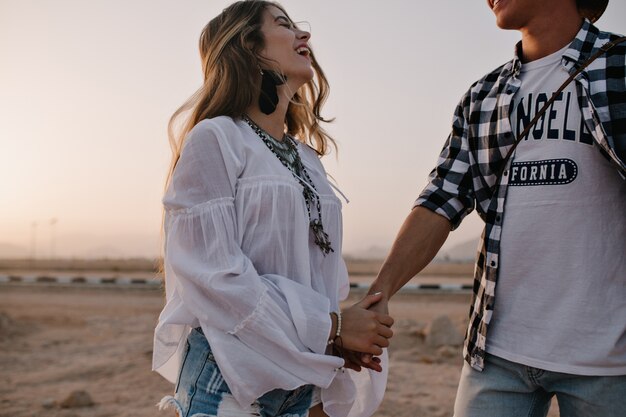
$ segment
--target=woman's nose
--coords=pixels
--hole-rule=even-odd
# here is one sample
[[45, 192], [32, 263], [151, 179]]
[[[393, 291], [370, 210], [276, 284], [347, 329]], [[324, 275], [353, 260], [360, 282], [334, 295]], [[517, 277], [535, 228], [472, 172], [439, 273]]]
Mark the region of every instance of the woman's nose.
[[298, 29], [297, 37], [301, 40], [307, 40], [311, 38], [311, 34], [309, 31]]

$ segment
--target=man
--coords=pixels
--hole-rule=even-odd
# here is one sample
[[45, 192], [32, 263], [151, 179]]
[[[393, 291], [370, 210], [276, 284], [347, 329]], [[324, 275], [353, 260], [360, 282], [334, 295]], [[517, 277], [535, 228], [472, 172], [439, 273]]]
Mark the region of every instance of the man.
[[[485, 417], [546, 416], [552, 396], [556, 395], [562, 416], [626, 417], [626, 180], [626, 43], [620, 44], [601, 56], [569, 84], [518, 146], [511, 159], [504, 159], [518, 135], [564, 81], [601, 46], [618, 36], [599, 31], [591, 22], [599, 19], [609, 0], [487, 0], [500, 28], [519, 30], [522, 36], [514, 59], [473, 84], [456, 108], [450, 135], [426, 186], [402, 227], [371, 291], [381, 291], [389, 298], [431, 261], [449, 234], [474, 207], [486, 223], [475, 269], [474, 291], [464, 349], [465, 359], [455, 405], [455, 417]], [[374, 308], [384, 311], [388, 307], [384, 301]]]

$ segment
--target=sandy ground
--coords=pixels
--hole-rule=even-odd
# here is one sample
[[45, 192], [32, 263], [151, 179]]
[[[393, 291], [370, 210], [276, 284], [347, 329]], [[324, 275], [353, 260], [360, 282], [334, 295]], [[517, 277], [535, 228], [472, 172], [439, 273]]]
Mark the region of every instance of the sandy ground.
[[[55, 417], [135, 417], [167, 415], [172, 413], [158, 413], [154, 405], [163, 395], [170, 394], [173, 387], [158, 375], [150, 371], [152, 332], [163, 301], [161, 291], [154, 289], [84, 288], [55, 286], [2, 284], [0, 288], [0, 417], [32, 417], [44, 415]], [[442, 314], [449, 316], [459, 330], [463, 330], [470, 294], [399, 294], [392, 303], [391, 310], [396, 319], [395, 334], [390, 351], [390, 376], [386, 397], [376, 416], [413, 417], [433, 417], [452, 416], [452, 409], [461, 367], [460, 347], [435, 350], [424, 344], [423, 329], [435, 317]], [[95, 404], [91, 407], [63, 409], [57, 405], [73, 390], [86, 390]], [[355, 292], [349, 301], [357, 301], [363, 293]], [[557, 410], [552, 410], [549, 416], [558, 416]]]

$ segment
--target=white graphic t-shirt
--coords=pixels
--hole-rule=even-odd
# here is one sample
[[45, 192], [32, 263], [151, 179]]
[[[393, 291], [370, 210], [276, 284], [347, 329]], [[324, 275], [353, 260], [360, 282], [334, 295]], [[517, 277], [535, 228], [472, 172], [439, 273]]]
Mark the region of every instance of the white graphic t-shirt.
[[[582, 375], [625, 375], [626, 369], [626, 183], [599, 151], [582, 119], [576, 91], [576, 82], [571, 82], [516, 149], [509, 177], [509, 184], [504, 213], [499, 271], [494, 310], [487, 343], [487, 352], [511, 361], [547, 370]], [[521, 88], [516, 93], [510, 118], [514, 135], [518, 135], [569, 75], [560, 63], [565, 48], [549, 56], [523, 65], [521, 75]]]

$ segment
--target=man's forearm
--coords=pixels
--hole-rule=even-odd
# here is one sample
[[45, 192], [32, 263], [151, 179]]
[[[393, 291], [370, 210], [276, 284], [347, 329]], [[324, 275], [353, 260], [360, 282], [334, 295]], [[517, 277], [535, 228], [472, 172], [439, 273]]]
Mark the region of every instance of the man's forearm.
[[418, 206], [412, 210], [405, 220], [395, 240], [390, 252], [382, 266], [377, 278], [370, 288], [369, 293], [381, 291], [388, 300], [393, 295], [432, 260], [442, 246], [450, 232], [450, 222], [444, 217], [428, 209]]

